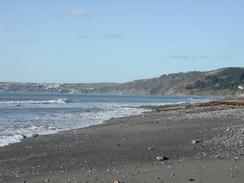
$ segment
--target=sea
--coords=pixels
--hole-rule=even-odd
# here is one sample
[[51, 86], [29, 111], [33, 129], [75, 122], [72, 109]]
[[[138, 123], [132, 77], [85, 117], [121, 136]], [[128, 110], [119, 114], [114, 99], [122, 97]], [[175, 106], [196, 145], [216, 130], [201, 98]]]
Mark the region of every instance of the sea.
[[116, 95], [105, 95], [97, 94], [93, 95], [89, 94], [72, 94], [50, 93], [32, 93], [0, 92], [0, 147], [19, 142], [25, 137], [30, 137], [37, 134], [40, 135], [56, 133], [61, 131], [75, 129], [89, 126], [99, 124], [113, 117], [124, 117], [133, 115], [137, 115], [152, 109], [145, 106], [155, 106], [173, 104], [202, 102], [216, 99], [218, 97], [210, 96], [161, 96], [156, 96]]

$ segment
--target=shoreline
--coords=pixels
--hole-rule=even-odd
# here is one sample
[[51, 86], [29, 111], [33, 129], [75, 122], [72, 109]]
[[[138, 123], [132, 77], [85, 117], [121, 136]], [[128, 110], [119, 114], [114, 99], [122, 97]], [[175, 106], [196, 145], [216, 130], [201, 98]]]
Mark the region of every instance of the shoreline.
[[[151, 182], [189, 182], [192, 178], [196, 182], [242, 182], [243, 178], [244, 163], [243, 159], [244, 145], [242, 141], [244, 138], [244, 109], [238, 98], [238, 105], [232, 103], [228, 99], [227, 105], [222, 103], [212, 105], [213, 103], [201, 105], [197, 104], [190, 107], [186, 105], [176, 109], [171, 107], [162, 107], [161, 109], [134, 116], [118, 118], [113, 118], [97, 125], [57, 133], [48, 135], [42, 135], [35, 138], [26, 138], [22, 142], [2, 147], [0, 147], [0, 182], [45, 182], [112, 182], [116, 180], [127, 183], [136, 181]], [[189, 167], [183, 171], [182, 167]], [[222, 168], [217, 168], [221, 165]]]
[[[64, 132], [68, 131], [67, 132], [75, 130], [78, 130], [82, 128], [86, 128], [92, 126], [94, 126], [102, 124], [111, 119], [118, 118], [128, 117], [136, 115], [141, 115], [144, 113], [156, 111], [161, 108], [168, 108], [180, 106], [185, 106], [193, 105], [199, 103], [203, 103], [201, 102], [196, 102], [192, 103], [188, 102], [182, 102], [178, 103], [168, 103], [161, 105], [162, 104], [157, 105], [149, 104], [151, 105], [146, 105], [130, 106], [125, 106], [123, 107], [128, 107], [132, 109], [136, 108], [137, 109], [143, 109], [145, 110], [139, 113], [140, 114], [135, 114], [125, 115], [120, 117], [116, 117], [112, 116], [108, 119], [103, 120], [99, 122], [89, 125], [85, 125], [80, 127], [76, 127], [68, 129], [62, 129], [53, 131], [49, 131], [49, 133], [34, 133], [30, 135], [20, 134], [18, 134], [14, 135], [15, 142], [9, 142], [4, 145], [0, 145], [0, 148], [3, 147], [13, 144], [20, 143], [25, 139], [28, 138], [36, 138], [37, 136], [50, 135]], [[203, 102], [205, 102], [204, 100]]]

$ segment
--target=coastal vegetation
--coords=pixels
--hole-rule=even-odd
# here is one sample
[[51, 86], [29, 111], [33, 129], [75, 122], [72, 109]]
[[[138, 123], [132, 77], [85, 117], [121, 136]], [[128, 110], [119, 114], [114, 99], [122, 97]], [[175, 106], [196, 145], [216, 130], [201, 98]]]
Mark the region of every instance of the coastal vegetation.
[[155, 78], [137, 80], [129, 82], [118, 84], [120, 83], [67, 83], [63, 84], [51, 83], [12, 83], [4, 82], [0, 83], [0, 91], [27, 92], [53, 92], [68, 93], [91, 94], [98, 93], [121, 94], [131, 94], [154, 95], [238, 95], [244, 93], [244, 68], [240, 67], [231, 67], [227, 68], [223, 68], [211, 71], [202, 72], [194, 71], [183, 73], [184, 72], [169, 74], [165, 74]]

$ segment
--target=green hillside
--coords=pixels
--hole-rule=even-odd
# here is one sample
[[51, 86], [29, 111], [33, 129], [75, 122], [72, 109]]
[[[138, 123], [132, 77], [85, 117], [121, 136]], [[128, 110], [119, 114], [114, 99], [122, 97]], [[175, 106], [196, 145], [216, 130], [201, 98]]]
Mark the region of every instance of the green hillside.
[[148, 94], [171, 95], [225, 95], [242, 94], [244, 91], [242, 86], [244, 85], [244, 68], [239, 67], [239, 68], [230, 67], [228, 68], [224, 68], [211, 71], [203, 72], [197, 72], [177, 73], [165, 75], [156, 78], [140, 80], [130, 82], [126, 83], [113, 87], [103, 88], [103, 91], [124, 94]]

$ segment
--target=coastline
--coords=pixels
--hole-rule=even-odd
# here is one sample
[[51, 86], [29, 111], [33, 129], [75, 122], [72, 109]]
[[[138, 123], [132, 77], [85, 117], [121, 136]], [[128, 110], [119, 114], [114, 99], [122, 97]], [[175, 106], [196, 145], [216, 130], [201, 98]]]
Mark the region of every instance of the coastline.
[[[243, 173], [244, 168], [242, 135], [244, 131], [243, 119], [244, 115], [244, 109], [241, 104], [235, 105], [229, 101], [216, 105], [211, 104], [203, 106], [199, 104], [195, 105], [181, 105], [177, 109], [167, 106], [154, 111], [135, 116], [111, 119], [101, 124], [79, 129], [60, 132], [55, 134], [39, 136], [36, 138], [26, 138], [22, 142], [5, 146], [0, 148], [0, 182], [59, 182], [113, 182], [115, 179], [125, 183], [134, 181], [153, 182], [186, 182], [191, 181], [200, 182], [241, 182], [244, 177]], [[158, 159], [155, 157], [167, 157], [168, 160]], [[188, 167], [184, 170], [183, 171], [183, 167]]]

